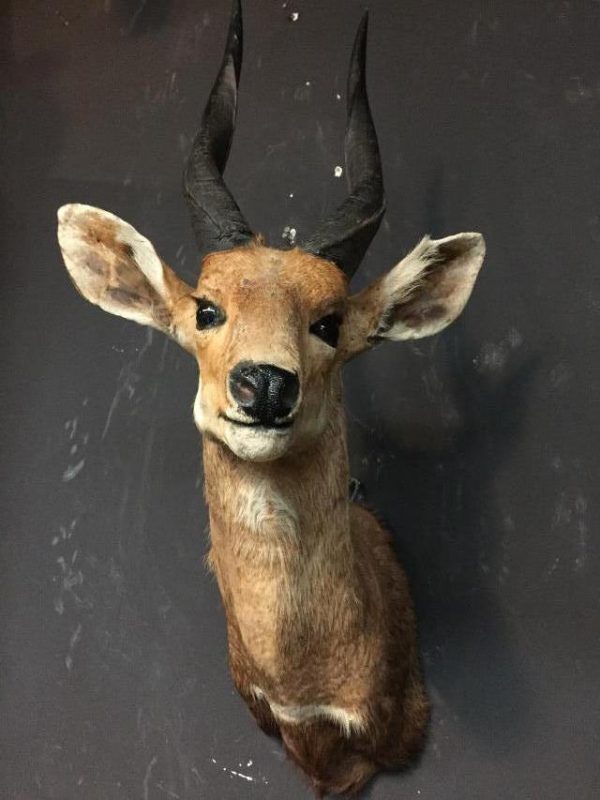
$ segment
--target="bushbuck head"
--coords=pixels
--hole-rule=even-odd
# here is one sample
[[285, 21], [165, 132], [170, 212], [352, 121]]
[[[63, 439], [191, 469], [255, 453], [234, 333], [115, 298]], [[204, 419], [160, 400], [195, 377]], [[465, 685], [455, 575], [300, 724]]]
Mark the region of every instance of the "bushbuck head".
[[222, 179], [234, 130], [242, 55], [242, 24], [239, 0], [234, 1], [224, 60], [210, 96], [184, 173], [184, 188], [198, 245], [205, 254], [196, 288], [186, 284], [159, 258], [151, 243], [128, 224], [106, 211], [74, 203], [59, 209], [59, 241], [69, 273], [83, 296], [107, 311], [164, 331], [196, 357], [201, 375], [193, 414], [199, 430], [222, 441], [240, 458], [258, 461], [277, 459], [288, 452], [307, 448], [324, 431], [341, 398], [341, 366], [350, 358], [385, 339], [397, 340], [433, 335], [454, 320], [467, 302], [484, 256], [484, 241], [479, 233], [462, 233], [435, 241], [425, 237], [413, 251], [370, 287], [352, 296], [348, 284], [380, 224], [385, 208], [379, 149], [368, 102], [365, 82], [366, 14], [358, 30], [350, 64], [347, 94], [348, 111], [345, 151], [349, 196], [301, 245], [285, 250], [268, 247], [252, 232]]

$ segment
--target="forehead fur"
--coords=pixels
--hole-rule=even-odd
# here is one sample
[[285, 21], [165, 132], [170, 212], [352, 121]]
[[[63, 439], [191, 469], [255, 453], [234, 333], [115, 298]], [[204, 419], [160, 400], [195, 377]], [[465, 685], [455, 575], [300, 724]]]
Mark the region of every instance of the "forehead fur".
[[332, 263], [297, 248], [289, 250], [281, 250], [264, 246], [258, 239], [247, 245], [226, 251], [209, 254], [204, 260], [198, 284], [198, 291], [210, 291], [217, 295], [230, 297], [257, 289], [290, 291], [309, 304], [317, 304], [325, 299], [332, 302], [342, 301], [347, 295], [348, 282], [343, 272]]

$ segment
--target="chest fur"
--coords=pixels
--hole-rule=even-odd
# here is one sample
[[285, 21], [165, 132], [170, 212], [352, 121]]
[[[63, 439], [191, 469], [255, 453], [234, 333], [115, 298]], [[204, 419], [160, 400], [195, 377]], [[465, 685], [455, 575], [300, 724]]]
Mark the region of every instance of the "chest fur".
[[292, 498], [262, 482], [251, 486], [241, 486], [228, 516], [211, 518], [213, 545], [212, 558], [229, 616], [239, 632], [244, 647], [261, 671], [273, 677], [297, 668], [305, 659], [306, 648], [310, 647], [314, 659], [328, 658], [342, 629], [357, 621], [348, 617], [358, 606], [355, 584], [349, 577], [351, 554], [344, 536], [337, 536], [333, 521], [309, 528]]

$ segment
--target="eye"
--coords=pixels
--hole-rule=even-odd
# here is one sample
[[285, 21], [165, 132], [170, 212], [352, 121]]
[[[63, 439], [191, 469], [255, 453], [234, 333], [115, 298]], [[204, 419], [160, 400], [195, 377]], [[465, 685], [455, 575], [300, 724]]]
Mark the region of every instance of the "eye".
[[210, 301], [204, 298], [197, 298], [197, 304], [196, 321], [198, 330], [203, 330], [221, 325], [225, 320], [225, 314], [220, 308]]
[[310, 333], [316, 336], [332, 347], [336, 347], [338, 342], [341, 319], [337, 314], [330, 314], [318, 320], [310, 326]]

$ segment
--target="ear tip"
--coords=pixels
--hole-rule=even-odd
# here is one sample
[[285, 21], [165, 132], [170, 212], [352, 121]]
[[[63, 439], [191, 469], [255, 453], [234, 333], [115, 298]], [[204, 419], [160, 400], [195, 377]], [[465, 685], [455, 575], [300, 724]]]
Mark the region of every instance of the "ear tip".
[[486, 251], [486, 244], [485, 239], [482, 233], [478, 232], [468, 232], [466, 236], [470, 237], [472, 241], [472, 248], [483, 255], [484, 255]]
[[58, 208], [57, 213], [57, 217], [60, 224], [66, 224], [70, 222], [73, 217], [86, 212], [91, 212], [102, 211], [86, 204], [74, 203], [67, 203]]
[[76, 204], [71, 203], [65, 204], [58, 208], [57, 212], [57, 216], [59, 225], [67, 224], [70, 218], [76, 207]]
[[97, 217], [101, 217], [107, 220], [116, 221], [118, 218], [112, 213], [100, 208], [86, 204], [78, 203], [67, 203], [58, 208], [57, 215], [59, 226], [66, 226], [75, 224], [78, 222], [83, 222], [85, 215], [92, 215]]
[[484, 236], [480, 232], [472, 231], [466, 231], [439, 239], [432, 239], [428, 236], [424, 238], [427, 243], [437, 247], [453, 243], [460, 243], [459, 247], [464, 248], [464, 252], [472, 251], [478, 255], [484, 255], [486, 250], [486, 245]]

